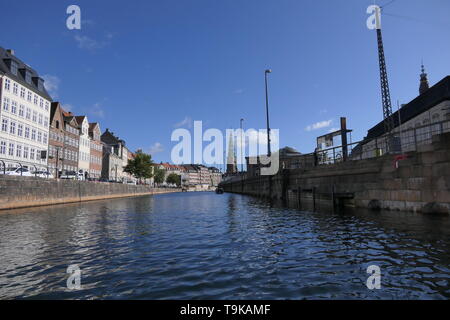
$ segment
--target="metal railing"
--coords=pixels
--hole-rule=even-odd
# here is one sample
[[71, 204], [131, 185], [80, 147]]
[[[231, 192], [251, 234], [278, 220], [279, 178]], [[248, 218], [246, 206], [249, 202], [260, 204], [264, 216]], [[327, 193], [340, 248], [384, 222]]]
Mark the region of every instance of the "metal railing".
[[[383, 136], [370, 140], [364, 140], [348, 144], [347, 146], [338, 146], [316, 151], [312, 153], [280, 158], [280, 171], [284, 169], [306, 169], [321, 166], [331, 165], [343, 162], [346, 154], [348, 155], [346, 161], [352, 161], [368, 159], [379, 157], [386, 154], [401, 154], [406, 152], [417, 151], [420, 146], [431, 144], [433, 140], [432, 136], [450, 132], [450, 120], [446, 120], [426, 125], [409, 128], [405, 130], [403, 126], [395, 129], [391, 135], [390, 144], [387, 136]], [[248, 172], [233, 174], [223, 176], [222, 183], [227, 183], [238, 182], [250, 177]], [[260, 174], [256, 173], [251, 176], [257, 176]]]
[[[347, 153], [347, 161], [368, 159], [378, 157], [388, 153], [394, 154], [398, 154], [406, 152], [417, 151], [419, 146], [432, 143], [432, 137], [440, 134], [450, 132], [450, 119], [445, 121], [437, 122], [431, 124], [403, 130], [403, 128], [396, 128], [392, 135], [392, 142], [388, 144], [388, 140], [387, 135], [370, 140], [364, 140], [346, 145]], [[338, 146], [327, 149], [319, 150], [315, 152], [294, 157], [286, 160], [284, 164], [284, 169], [295, 169], [306, 168], [323, 165], [329, 165], [339, 163], [344, 161], [345, 147]]]
[[[29, 172], [36, 177], [38, 176], [38, 171], [45, 171], [43, 170], [38, 168], [36, 165], [27, 163], [21, 163], [21, 162], [9, 159], [0, 159], [0, 174], [6, 175], [6, 172], [11, 170], [9, 169], [15, 169], [19, 168], [20, 170], [20, 176], [23, 176], [23, 169], [25, 169]], [[39, 168], [47, 168], [45, 169], [48, 173], [49, 171], [49, 167], [40, 165]], [[34, 171], [30, 169], [33, 167]], [[19, 174], [15, 175], [18, 176]]]

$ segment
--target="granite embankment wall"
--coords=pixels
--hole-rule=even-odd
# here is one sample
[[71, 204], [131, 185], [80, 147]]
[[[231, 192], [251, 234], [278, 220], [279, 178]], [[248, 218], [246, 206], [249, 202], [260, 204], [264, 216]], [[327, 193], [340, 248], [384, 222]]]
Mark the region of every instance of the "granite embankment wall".
[[441, 134], [433, 137], [433, 142], [428, 145], [420, 146], [417, 151], [406, 153], [406, 159], [399, 161], [397, 167], [395, 155], [387, 155], [376, 158], [317, 167], [308, 169], [284, 170], [277, 175], [271, 177], [267, 176], [255, 177], [221, 185], [225, 191], [265, 197], [282, 200], [288, 206], [310, 211], [333, 210], [340, 207], [352, 207], [420, 212], [429, 213], [450, 213], [450, 134]]
[[152, 188], [148, 186], [140, 185], [131, 185], [115, 183], [108, 183], [81, 181], [65, 180], [46, 179], [30, 177], [21, 177], [0, 175], [0, 210], [49, 205], [116, 198], [176, 192], [182, 191], [177, 189]]

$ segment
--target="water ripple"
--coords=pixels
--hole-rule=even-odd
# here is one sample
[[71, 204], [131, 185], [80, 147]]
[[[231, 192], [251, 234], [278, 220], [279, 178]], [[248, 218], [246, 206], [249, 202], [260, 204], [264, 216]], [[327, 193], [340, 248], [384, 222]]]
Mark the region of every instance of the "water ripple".
[[[311, 213], [270, 206], [266, 203], [257, 199], [238, 195], [217, 195], [210, 193], [189, 193], [104, 201], [11, 211], [0, 214], [0, 298], [71, 299], [353, 299], [450, 299], [450, 237], [450, 220], [446, 217], [429, 217], [422, 215], [389, 212], [375, 213], [360, 211], [344, 214]], [[82, 289], [77, 292], [66, 289], [67, 267], [76, 263], [82, 269]], [[382, 271], [382, 289], [373, 291], [368, 290], [366, 267], [374, 264], [380, 266]]]

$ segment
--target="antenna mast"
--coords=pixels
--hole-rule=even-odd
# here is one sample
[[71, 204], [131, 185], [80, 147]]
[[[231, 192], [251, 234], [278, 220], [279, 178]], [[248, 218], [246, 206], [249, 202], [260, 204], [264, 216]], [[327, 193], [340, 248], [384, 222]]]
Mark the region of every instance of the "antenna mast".
[[387, 71], [386, 63], [385, 59], [383, 42], [381, 28], [376, 30], [377, 32], [378, 48], [379, 58], [380, 78], [381, 82], [382, 104], [383, 108], [384, 124], [386, 133], [387, 133], [389, 137], [391, 132], [394, 128], [394, 122], [392, 116], [392, 106], [389, 85]]
[[[392, 131], [394, 128], [394, 120], [392, 116], [392, 106], [389, 85], [384, 50], [382, 34], [381, 27], [381, 8], [376, 5], [372, 5], [368, 7], [367, 13], [372, 14], [367, 22], [367, 25], [370, 30], [376, 29], [377, 34], [378, 50], [379, 60], [380, 76], [381, 86], [382, 102], [384, 122], [385, 133], [387, 134], [387, 152], [391, 151], [393, 150]], [[389, 4], [395, 1], [396, 0], [389, 2]]]

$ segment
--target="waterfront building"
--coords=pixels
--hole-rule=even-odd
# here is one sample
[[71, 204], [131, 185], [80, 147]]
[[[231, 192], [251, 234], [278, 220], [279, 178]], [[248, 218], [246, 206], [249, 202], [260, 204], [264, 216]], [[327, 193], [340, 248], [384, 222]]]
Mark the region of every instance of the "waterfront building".
[[128, 158], [128, 151], [125, 146], [125, 141], [121, 139], [114, 135], [115, 134], [107, 129], [101, 136], [101, 140], [103, 144], [102, 178], [112, 181], [116, 181], [121, 182], [125, 181], [130, 176], [123, 171], [123, 167], [127, 164]]
[[[431, 143], [431, 139], [432, 135], [444, 132], [450, 132], [450, 76], [446, 77], [433, 86], [429, 88], [427, 75], [422, 65], [422, 72], [420, 76], [419, 95], [409, 103], [402, 105], [398, 111], [392, 114], [394, 122], [394, 134], [400, 142], [402, 152], [415, 150], [418, 144]], [[354, 156], [358, 158], [362, 152], [363, 157], [372, 157], [377, 153], [383, 152], [383, 144], [385, 146], [386, 132], [382, 121], [367, 131], [368, 133], [363, 142], [355, 151]]]
[[[137, 183], [138, 181], [139, 180], [132, 175], [132, 174], [125, 172], [124, 171], [124, 176], [127, 182]], [[135, 158], [135, 154], [126, 148], [127, 158], [125, 166], [128, 164], [128, 161], [132, 160]], [[141, 181], [146, 183], [150, 183], [149, 179], [142, 179]]]
[[207, 167], [203, 165], [193, 164], [184, 164], [179, 166], [177, 166], [182, 168], [180, 172], [181, 175], [182, 185], [191, 190], [198, 191], [204, 191], [214, 189], [222, 180], [222, 174], [219, 169], [212, 167]]
[[48, 164], [49, 170], [55, 177], [59, 177], [59, 173], [62, 171], [62, 167], [64, 150], [64, 136], [65, 136], [63, 123], [64, 123], [61, 107], [59, 102], [51, 102], [50, 121], [49, 136], [48, 159]]
[[7, 167], [16, 167], [20, 164], [32, 171], [47, 168], [47, 157], [51, 98], [44, 86], [44, 81], [36, 71], [16, 57], [13, 50], [6, 50], [0, 47], [0, 158]]
[[194, 165], [188, 164], [184, 164], [180, 166], [182, 166], [184, 170], [183, 171], [181, 179], [182, 181], [182, 185], [188, 188], [193, 188], [195, 189], [197, 185], [199, 185], [200, 180], [200, 176], [197, 167]]
[[100, 138], [101, 132], [100, 127], [98, 123], [89, 123], [89, 128], [90, 150], [89, 176], [89, 177], [93, 179], [100, 179], [102, 170], [103, 145]]
[[208, 169], [210, 176], [211, 183], [211, 187], [215, 188], [219, 185], [222, 180], [222, 173], [218, 168], [214, 167], [209, 167]]
[[153, 167], [164, 171], [164, 181], [163, 185], [167, 185], [167, 179], [170, 174], [176, 174], [180, 176], [181, 182], [182, 184], [183, 182], [184, 174], [185, 170], [183, 166], [175, 165], [162, 162], [158, 164], [154, 164]]
[[80, 134], [78, 127], [78, 123], [76, 120], [74, 115], [70, 112], [65, 111], [61, 106], [60, 108], [63, 116], [64, 136], [64, 147], [62, 164], [63, 172], [70, 171], [78, 171], [79, 142]]
[[210, 173], [207, 167], [203, 165], [196, 165], [199, 175], [200, 180], [198, 186], [200, 189], [201, 190], [209, 190], [212, 184]]
[[162, 162], [159, 164], [155, 166], [160, 169], [165, 171], [165, 181], [169, 175], [173, 173], [181, 176], [183, 172], [184, 168], [182, 166], [174, 165], [168, 163], [164, 163]]
[[49, 170], [55, 177], [59, 177], [64, 171], [78, 171], [78, 143], [79, 137], [76, 120], [65, 116], [66, 112], [62, 108], [59, 102], [53, 102], [51, 105], [48, 156], [48, 166]]
[[89, 134], [89, 124], [88, 120], [86, 116], [74, 116], [78, 124], [79, 134], [80, 132], [79, 139], [79, 144], [78, 167], [78, 171], [84, 174], [85, 178], [89, 178], [90, 162], [90, 150], [91, 148]]
[[[307, 165], [312, 167], [314, 164], [314, 156], [310, 155], [303, 155], [295, 149], [287, 146], [271, 154], [274, 158], [278, 157], [279, 165], [279, 169], [297, 169], [303, 167]], [[257, 176], [261, 175], [261, 168], [265, 166], [261, 164], [259, 157], [253, 156], [255, 157], [246, 157], [246, 165], [247, 169], [246, 176], [250, 177]]]
[[[125, 168], [128, 164], [128, 160], [133, 159], [133, 154], [126, 146], [124, 142], [122, 153], [122, 158], [121, 156], [122, 162], [122, 168]], [[138, 180], [134, 178], [132, 174], [122, 171], [122, 181], [127, 182], [135, 182]]]

